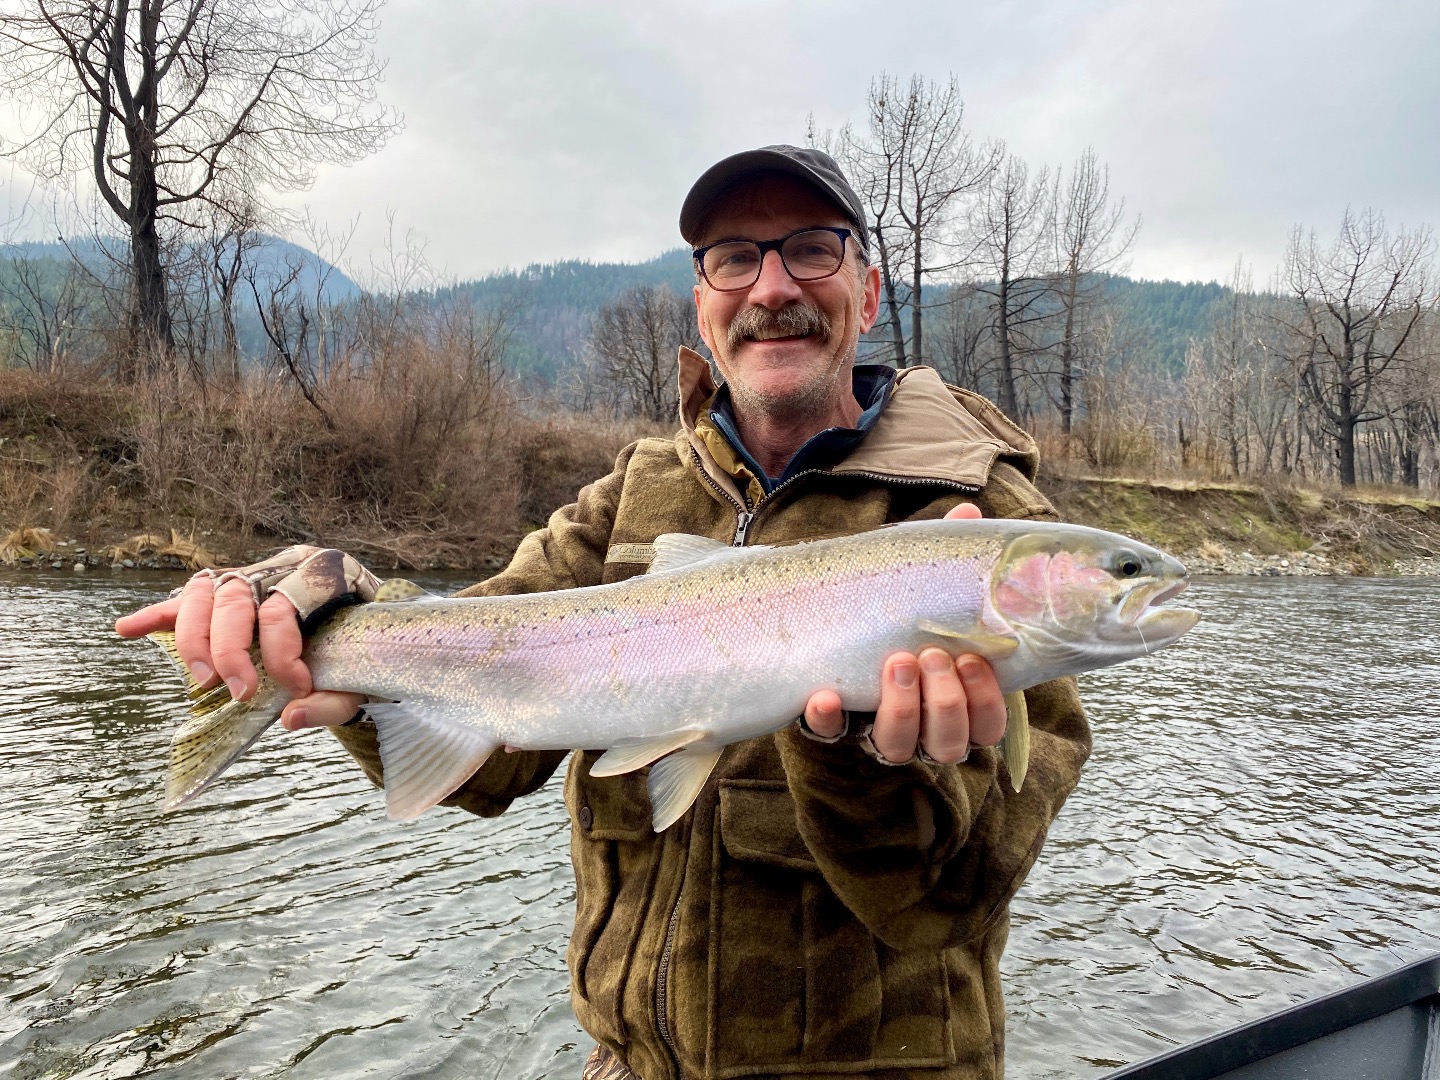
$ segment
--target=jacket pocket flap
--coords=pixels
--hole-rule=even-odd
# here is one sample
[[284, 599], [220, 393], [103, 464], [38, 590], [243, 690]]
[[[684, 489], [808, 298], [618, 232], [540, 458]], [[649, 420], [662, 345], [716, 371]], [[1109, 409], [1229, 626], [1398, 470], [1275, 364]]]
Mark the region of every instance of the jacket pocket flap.
[[731, 780], [720, 783], [720, 811], [722, 839], [727, 850], [733, 857], [803, 871], [818, 872], [818, 866], [799, 833], [793, 799], [784, 781], [756, 781]]
[[653, 839], [651, 804], [646, 786], [648, 768], [614, 777], [591, 777], [588, 769], [600, 755], [588, 751], [576, 765], [577, 772], [570, 810], [582, 833], [591, 839], [613, 841], [643, 841]]

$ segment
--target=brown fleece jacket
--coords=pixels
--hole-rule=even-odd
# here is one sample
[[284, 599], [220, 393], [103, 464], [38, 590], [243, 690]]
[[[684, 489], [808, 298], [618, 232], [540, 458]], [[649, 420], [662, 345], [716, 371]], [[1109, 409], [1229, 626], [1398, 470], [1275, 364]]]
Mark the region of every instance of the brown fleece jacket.
[[[976, 748], [964, 764], [885, 766], [865, 755], [852, 736], [827, 746], [791, 729], [729, 747], [691, 811], [661, 836], [652, 832], [644, 771], [603, 779], [588, 776], [593, 752], [575, 754], [566, 781], [578, 910], [568, 953], [575, 1012], [584, 1028], [645, 1080], [718, 1080], [735, 1077], [872, 1078], [882, 1080], [993, 1080], [1003, 1073], [1004, 1017], [997, 965], [1008, 933], [1008, 908], [1089, 751], [1090, 734], [1071, 679], [1026, 691], [1033, 732], [1030, 773], [1020, 794], [1003, 781], [994, 749]], [[673, 441], [645, 438], [622, 451], [615, 468], [523, 541], [506, 571], [460, 595], [504, 595], [617, 581], [644, 571], [656, 535], [682, 531], [729, 541], [749, 513], [747, 543], [780, 544], [858, 532], [905, 520], [937, 518], [965, 499], [991, 517], [1054, 519], [1052, 506], [1030, 484], [1038, 459], [1033, 441], [979, 396], [947, 386], [928, 368], [902, 371], [891, 402], [870, 434], [839, 465], [797, 476], [752, 506], [694, 428], [714, 388], [703, 360], [686, 349], [681, 356], [682, 430]], [[496, 754], [445, 803], [488, 817], [546, 782], [564, 752]], [[381, 778], [373, 727], [366, 722], [336, 732], [377, 784]]]

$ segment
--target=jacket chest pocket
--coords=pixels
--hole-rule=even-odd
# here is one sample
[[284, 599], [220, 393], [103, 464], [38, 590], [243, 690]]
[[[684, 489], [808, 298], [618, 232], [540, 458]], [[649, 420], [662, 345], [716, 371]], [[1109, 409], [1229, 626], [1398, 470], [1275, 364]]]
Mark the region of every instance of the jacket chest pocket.
[[794, 1070], [801, 1063], [814, 1071], [943, 1066], [954, 1061], [949, 1025], [950, 998], [943, 956], [936, 953], [903, 952], [886, 947], [834, 896], [798, 831], [793, 800], [783, 781], [725, 781], [720, 786], [719, 844], [710, 943], [709, 1045], [713, 1048], [713, 1075], [738, 1077]]

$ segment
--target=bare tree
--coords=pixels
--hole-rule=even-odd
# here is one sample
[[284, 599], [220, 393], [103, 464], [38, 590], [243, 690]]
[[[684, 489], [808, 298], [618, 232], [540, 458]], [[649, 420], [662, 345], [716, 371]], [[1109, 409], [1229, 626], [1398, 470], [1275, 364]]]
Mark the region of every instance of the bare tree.
[[1133, 246], [1140, 227], [1139, 217], [1127, 225], [1123, 198], [1113, 206], [1110, 201], [1108, 168], [1098, 164], [1093, 148], [1086, 148], [1066, 179], [1057, 170], [1052, 197], [1056, 273], [1054, 283], [1062, 325], [1057, 345], [1059, 354], [1058, 397], [1062, 434], [1070, 436], [1076, 407], [1075, 393], [1077, 374], [1088, 319], [1097, 304], [1103, 302], [1106, 275], [1118, 267]]
[[374, 85], [383, 68], [371, 52], [380, 0], [179, 0], [2, 0], [0, 21], [0, 87], [45, 118], [39, 134], [4, 150], [47, 178], [87, 169], [104, 203], [127, 230], [134, 281], [133, 322], [140, 348], [168, 352], [174, 342], [161, 235], [167, 224], [182, 232], [203, 226], [199, 210], [223, 192], [297, 189], [310, 184], [318, 161], [353, 162], [380, 146], [400, 121], [374, 102]]
[[972, 210], [970, 223], [975, 264], [980, 280], [976, 288], [990, 297], [990, 328], [997, 352], [997, 381], [1001, 408], [1013, 418], [1021, 418], [1018, 385], [1026, 359], [1044, 348], [1039, 333], [1041, 323], [1051, 315], [1044, 302], [1048, 292], [1050, 244], [1048, 238], [1050, 184], [1048, 170], [1043, 168], [1032, 178], [1024, 160], [1009, 154], [984, 187]]
[[1294, 299], [1279, 314], [1290, 337], [1290, 355], [1322, 441], [1334, 450], [1341, 485], [1356, 484], [1356, 434], [1360, 425], [1385, 418], [1390, 411], [1378, 390], [1387, 373], [1416, 358], [1412, 337], [1432, 299], [1429, 292], [1434, 242], [1427, 229], [1388, 231], [1382, 215], [1369, 209], [1357, 215], [1347, 209], [1335, 242], [1323, 249], [1313, 233], [1293, 232], [1284, 271]]
[[666, 286], [637, 286], [601, 308], [593, 322], [587, 349], [595, 358], [595, 369], [613, 390], [618, 405], [629, 411], [660, 422], [674, 416], [677, 405], [676, 356], [680, 345], [699, 346], [699, 336], [690, 299], [679, 297]]
[[[860, 136], [847, 126], [838, 139], [838, 153], [870, 210], [870, 226], [884, 285], [884, 298], [898, 366], [926, 362], [923, 316], [925, 279], [956, 269], [954, 250], [947, 242], [959, 199], [985, 182], [999, 160], [998, 146], [976, 147], [964, 126], [964, 105], [953, 75], [943, 85], [914, 76], [905, 84], [883, 73], [869, 86], [867, 130]], [[901, 319], [901, 307], [909, 305], [910, 327], [908, 357]]]

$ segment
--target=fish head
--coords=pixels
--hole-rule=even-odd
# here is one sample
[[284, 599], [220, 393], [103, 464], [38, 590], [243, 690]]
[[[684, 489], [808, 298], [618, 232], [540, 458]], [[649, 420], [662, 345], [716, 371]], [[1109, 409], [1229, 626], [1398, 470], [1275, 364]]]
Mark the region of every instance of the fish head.
[[1163, 605], [1189, 586], [1189, 573], [1180, 561], [1162, 551], [1117, 534], [1073, 526], [1022, 533], [1007, 544], [998, 559], [992, 581], [991, 602], [996, 613], [1009, 624], [1035, 657], [1057, 674], [1088, 670], [1144, 655], [1171, 644], [1197, 624], [1200, 614], [1192, 609]]

